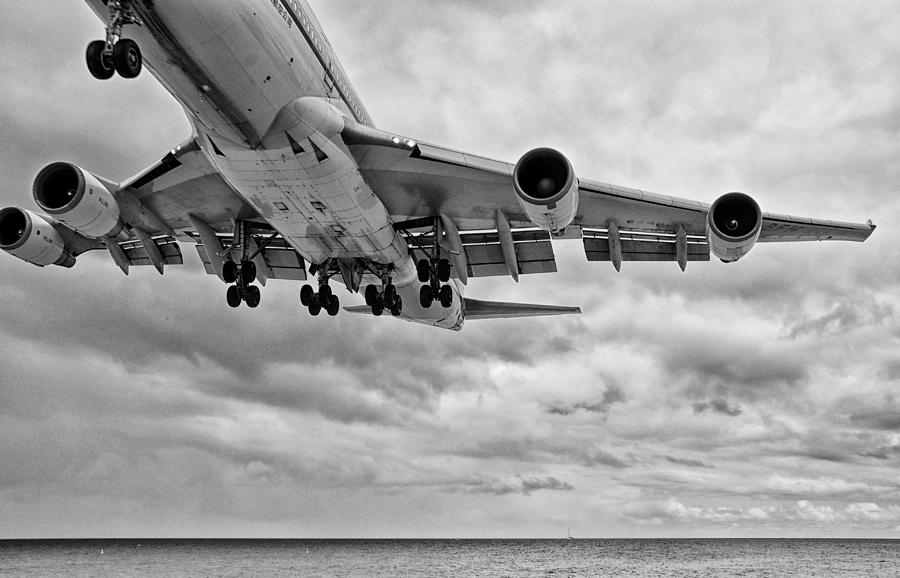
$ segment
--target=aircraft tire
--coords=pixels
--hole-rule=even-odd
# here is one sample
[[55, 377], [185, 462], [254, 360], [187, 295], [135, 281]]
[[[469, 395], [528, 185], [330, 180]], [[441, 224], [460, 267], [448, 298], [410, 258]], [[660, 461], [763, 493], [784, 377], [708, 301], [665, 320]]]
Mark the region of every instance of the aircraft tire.
[[377, 306], [373, 306], [372, 311], [374, 316], [378, 317], [382, 315], [384, 311], [383, 307], [379, 305], [375, 305]]
[[370, 284], [366, 286], [364, 295], [366, 304], [371, 307], [377, 306], [378, 302], [378, 292], [377, 288], [374, 284]]
[[420, 292], [420, 304], [422, 308], [426, 309], [430, 308], [434, 300], [433, 295], [432, 289], [430, 285], [422, 285]]
[[249, 308], [255, 308], [259, 306], [261, 299], [261, 295], [259, 287], [251, 285], [247, 287], [246, 291], [245, 300]]
[[310, 285], [306, 284], [302, 286], [300, 293], [300, 299], [301, 303], [304, 307], [308, 307], [313, 303], [314, 291]]
[[402, 313], [402, 298], [399, 296], [397, 296], [396, 301], [394, 305], [390, 310], [391, 314], [395, 317], [399, 317]]
[[318, 303], [324, 306], [326, 306], [330, 303], [333, 293], [329, 285], [325, 284], [320, 286], [318, 294]]
[[326, 309], [328, 315], [332, 317], [337, 316], [340, 310], [340, 302], [338, 296], [332, 295], [328, 306]]
[[425, 259], [422, 259], [418, 261], [416, 266], [417, 270], [418, 280], [422, 283], [428, 283], [430, 279], [430, 265], [429, 261]]
[[222, 275], [225, 282], [230, 284], [236, 282], [237, 278], [237, 266], [235, 262], [230, 260], [223, 262]]
[[105, 41], [101, 40], [96, 40], [89, 44], [86, 51], [86, 60], [88, 68], [91, 73], [96, 79], [103, 80], [109, 80], [115, 73], [115, 68], [108, 56], [104, 54], [106, 47]]
[[391, 284], [385, 286], [383, 294], [381, 300], [381, 305], [385, 308], [389, 308], [393, 307], [396, 302], [398, 297], [395, 286]]
[[317, 316], [321, 313], [322, 307], [317, 303], [311, 303], [308, 308], [309, 312], [311, 316]]
[[242, 261], [240, 270], [241, 276], [243, 282], [248, 285], [252, 283], [256, 280], [257, 276], [257, 272], [255, 262], [248, 260], [244, 260], [246, 261]]
[[442, 307], [447, 308], [451, 307], [453, 300], [453, 295], [452, 288], [448, 285], [444, 285], [440, 291], [439, 297]]
[[445, 259], [441, 259], [438, 263], [437, 271], [439, 282], [445, 283], [449, 281], [451, 276], [451, 264], [449, 260]]
[[137, 43], [130, 39], [120, 39], [113, 48], [113, 61], [116, 71], [122, 77], [128, 79], [134, 78], [138, 76], [142, 69], [142, 55]]
[[236, 308], [240, 306], [242, 299], [240, 292], [237, 286], [230, 286], [227, 290], [226, 296], [228, 305], [233, 308]]

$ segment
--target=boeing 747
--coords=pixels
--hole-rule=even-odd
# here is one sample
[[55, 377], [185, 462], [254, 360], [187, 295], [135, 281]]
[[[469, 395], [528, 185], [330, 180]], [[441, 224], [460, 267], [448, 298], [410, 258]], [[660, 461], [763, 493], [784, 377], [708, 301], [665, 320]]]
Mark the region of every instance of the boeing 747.
[[207, 271], [227, 284], [226, 301], [232, 307], [260, 305], [260, 285], [273, 278], [298, 281], [300, 303], [313, 315], [337, 315], [342, 305], [331, 285], [342, 284], [352, 293], [363, 293], [366, 305], [346, 309], [378, 316], [385, 314], [457, 331], [470, 319], [579, 313], [579, 308], [479, 301], [463, 297], [470, 278], [556, 272], [552, 239], [581, 239], [589, 261], [608, 261], [618, 270], [625, 261], [670, 261], [685, 269], [689, 261], [738, 261], [759, 242], [831, 240], [865, 241], [875, 226], [765, 213], [751, 196], [731, 191], [709, 204], [579, 178], [565, 155], [547, 147], [527, 152], [514, 164], [488, 159], [376, 128], [306, 0], [86, 0], [106, 27], [105, 36], [86, 47], [87, 68], [96, 79], [135, 78], [146, 67], [183, 107], [193, 128], [192, 136], [134, 177], [118, 184], [68, 162], [51, 163], [36, 175], [32, 193], [41, 213], [17, 207], [0, 209], [0, 249], [35, 265], [73, 267], [79, 254], [103, 249], [126, 275], [132, 266], [152, 265], [162, 274], [166, 266], [183, 264], [181, 244], [194, 244]]

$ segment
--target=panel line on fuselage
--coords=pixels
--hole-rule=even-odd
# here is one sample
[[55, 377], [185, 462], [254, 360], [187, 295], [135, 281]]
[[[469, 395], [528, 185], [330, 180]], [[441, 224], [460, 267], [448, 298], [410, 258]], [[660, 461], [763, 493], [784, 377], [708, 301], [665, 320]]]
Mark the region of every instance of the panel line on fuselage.
[[[337, 61], [334, 54], [330, 54], [329, 46], [323, 31], [316, 25], [316, 21], [310, 18], [301, 6], [299, 0], [281, 0], [280, 4], [287, 10], [293, 21], [301, 32], [322, 66], [325, 73], [329, 78], [356, 121], [361, 124], [372, 126], [372, 121], [360, 102], [342, 67]], [[273, 4], [279, 1], [272, 0]]]

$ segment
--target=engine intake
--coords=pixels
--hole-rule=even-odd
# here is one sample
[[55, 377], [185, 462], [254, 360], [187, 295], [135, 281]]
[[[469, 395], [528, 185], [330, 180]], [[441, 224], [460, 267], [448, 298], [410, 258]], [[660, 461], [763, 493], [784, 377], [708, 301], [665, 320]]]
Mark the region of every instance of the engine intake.
[[59, 232], [43, 216], [15, 207], [9, 207], [0, 210], [0, 249], [37, 266], [57, 265], [67, 267], [71, 267], [75, 264], [75, 260]]
[[711, 251], [715, 256], [725, 262], [734, 262], [746, 255], [755, 245], [759, 238], [763, 221], [762, 212], [757, 202], [749, 196], [742, 193], [734, 192], [723, 195], [712, 204], [708, 216], [707, 234]]
[[74, 165], [67, 163], [54, 163], [41, 170], [34, 181], [33, 196], [38, 205], [49, 214], [86, 237], [94, 239], [119, 236], [124, 226], [121, 218], [119, 205], [108, 188], [94, 175]]
[[514, 185], [519, 203], [530, 220], [541, 229], [552, 232], [558, 232], [563, 230], [574, 221], [578, 208], [578, 182], [571, 164], [563, 154], [551, 148], [539, 148], [526, 153], [516, 165], [514, 172]]

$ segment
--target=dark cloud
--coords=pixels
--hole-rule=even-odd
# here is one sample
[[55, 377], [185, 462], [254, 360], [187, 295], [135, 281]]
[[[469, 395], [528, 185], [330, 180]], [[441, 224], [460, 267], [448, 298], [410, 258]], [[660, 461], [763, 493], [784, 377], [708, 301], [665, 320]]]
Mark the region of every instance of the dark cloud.
[[742, 414], [742, 410], [738, 407], [731, 406], [726, 400], [720, 399], [714, 399], [708, 402], [699, 402], [693, 404], [694, 414], [702, 414], [708, 410], [731, 417], [736, 417]]
[[575, 490], [573, 486], [556, 478], [552, 477], [542, 478], [531, 477], [529, 478], [522, 478], [516, 483], [505, 482], [498, 480], [486, 480], [471, 482], [466, 485], [466, 491], [470, 493], [486, 493], [500, 496], [511, 494], [520, 494], [528, 496], [537, 491], [561, 491], [566, 492]]
[[692, 468], [708, 468], [712, 467], [700, 460], [696, 460], [683, 458], [679, 458], [671, 456], [664, 456], [664, 459], [668, 462], [678, 465], [686, 466]]

